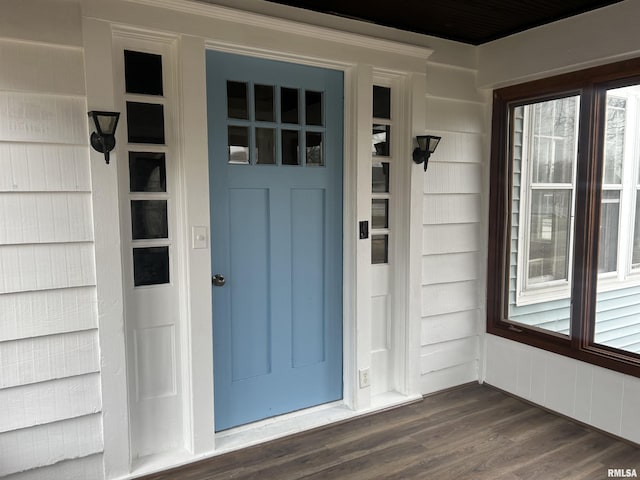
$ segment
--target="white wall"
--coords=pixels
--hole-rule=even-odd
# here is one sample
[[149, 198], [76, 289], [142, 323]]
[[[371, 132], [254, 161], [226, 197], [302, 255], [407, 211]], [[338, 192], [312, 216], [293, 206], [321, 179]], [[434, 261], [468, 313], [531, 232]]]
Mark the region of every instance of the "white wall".
[[0, 9], [0, 406], [0, 476], [16, 479], [60, 478], [77, 479], [102, 477], [102, 429], [99, 348], [98, 339], [90, 175], [83, 52], [80, 46], [80, 11], [77, 3], [65, 1], [2, 2]]
[[[640, 379], [608, 370], [490, 335], [486, 335], [486, 372], [484, 379], [488, 383], [593, 426], [636, 442], [640, 442], [640, 418], [637, 413], [637, 407], [640, 403]], [[487, 88], [500, 87], [590, 66], [609, 63], [640, 55], [640, 38], [637, 34], [637, 20], [640, 16], [640, 1], [627, 0], [611, 6], [492, 42], [478, 48], [478, 84]], [[486, 223], [489, 214], [486, 210], [482, 216]]]

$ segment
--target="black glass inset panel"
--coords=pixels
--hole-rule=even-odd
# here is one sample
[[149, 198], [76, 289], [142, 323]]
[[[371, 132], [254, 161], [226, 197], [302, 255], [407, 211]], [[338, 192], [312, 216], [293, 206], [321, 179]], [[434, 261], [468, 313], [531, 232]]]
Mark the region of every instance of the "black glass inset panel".
[[249, 164], [249, 131], [248, 127], [236, 126], [228, 126], [228, 153], [229, 163], [236, 164]]
[[371, 235], [371, 248], [372, 264], [384, 264], [388, 263], [388, 235], [384, 234], [385, 235]]
[[323, 125], [323, 92], [307, 91], [305, 92], [306, 122], [307, 125]]
[[125, 86], [127, 93], [154, 95], [163, 95], [162, 63], [162, 59], [161, 55], [127, 50], [124, 50]]
[[373, 85], [373, 117], [379, 118], [390, 119], [391, 117], [390, 112], [391, 114], [390, 95], [391, 91], [389, 87], [384, 87]]
[[266, 121], [271, 122], [275, 121], [274, 100], [274, 87], [267, 85], [255, 85], [254, 88], [255, 116], [255, 121]]
[[157, 247], [135, 248], [133, 250], [134, 278], [134, 286], [140, 286], [162, 284], [166, 284], [170, 282], [169, 267], [169, 246]]
[[165, 153], [141, 152], [129, 152], [129, 166], [130, 188], [130, 192], [166, 192], [166, 170]]
[[372, 165], [372, 193], [385, 193], [389, 192], [389, 183], [390, 179], [389, 172], [389, 162], [374, 162]]
[[227, 81], [227, 100], [228, 118], [244, 119], [248, 119], [248, 99], [247, 84], [243, 82]]
[[163, 105], [157, 104], [133, 102], [127, 102], [128, 143], [156, 144], [165, 144], [164, 115]]
[[255, 128], [256, 152], [256, 164], [276, 164], [275, 147], [275, 129], [271, 128]]
[[390, 125], [384, 125], [374, 124], [372, 131], [372, 156], [389, 156], [390, 148], [390, 144], [389, 140], [390, 136]]
[[324, 166], [323, 151], [323, 134], [319, 132], [306, 132], [306, 165], [313, 166]]
[[295, 124], [299, 123], [299, 107], [298, 103], [299, 97], [297, 89], [287, 88], [281, 87], [281, 122]]
[[371, 224], [373, 229], [383, 229], [389, 227], [389, 220], [388, 216], [389, 206], [389, 199], [372, 199], [372, 219]]
[[299, 165], [299, 132], [292, 130], [282, 130], [282, 165]]
[[168, 238], [167, 200], [131, 200], [131, 206], [132, 240]]

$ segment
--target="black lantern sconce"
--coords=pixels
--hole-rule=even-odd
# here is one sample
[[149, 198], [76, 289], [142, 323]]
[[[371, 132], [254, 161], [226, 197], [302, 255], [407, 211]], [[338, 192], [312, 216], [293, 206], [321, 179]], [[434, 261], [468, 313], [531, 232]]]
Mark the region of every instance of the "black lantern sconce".
[[93, 121], [95, 125], [95, 130], [90, 137], [90, 143], [94, 150], [104, 154], [106, 164], [109, 164], [109, 152], [113, 150], [116, 144], [115, 133], [119, 118], [120, 112], [93, 111], [89, 111], [88, 115]]
[[430, 156], [436, 149], [442, 137], [430, 135], [423, 135], [421, 136], [417, 136], [416, 138], [418, 145], [413, 152], [413, 161], [418, 164], [423, 163], [425, 172], [427, 170], [428, 162]]

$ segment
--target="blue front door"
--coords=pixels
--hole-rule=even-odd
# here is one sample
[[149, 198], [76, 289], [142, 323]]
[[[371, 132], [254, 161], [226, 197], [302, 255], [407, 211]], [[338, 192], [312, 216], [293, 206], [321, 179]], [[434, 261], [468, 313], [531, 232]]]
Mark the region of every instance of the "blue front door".
[[217, 431], [342, 398], [342, 187], [343, 73], [337, 71], [209, 51], [206, 58], [212, 247], [212, 275], [219, 275], [213, 285], [213, 318], [215, 425]]

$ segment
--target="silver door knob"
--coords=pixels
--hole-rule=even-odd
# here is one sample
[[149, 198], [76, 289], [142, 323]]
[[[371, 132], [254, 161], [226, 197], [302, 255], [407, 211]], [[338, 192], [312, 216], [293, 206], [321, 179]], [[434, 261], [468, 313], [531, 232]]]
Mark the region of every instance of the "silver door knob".
[[225, 277], [220, 274], [216, 274], [212, 276], [212, 284], [219, 287], [225, 285], [226, 281]]

